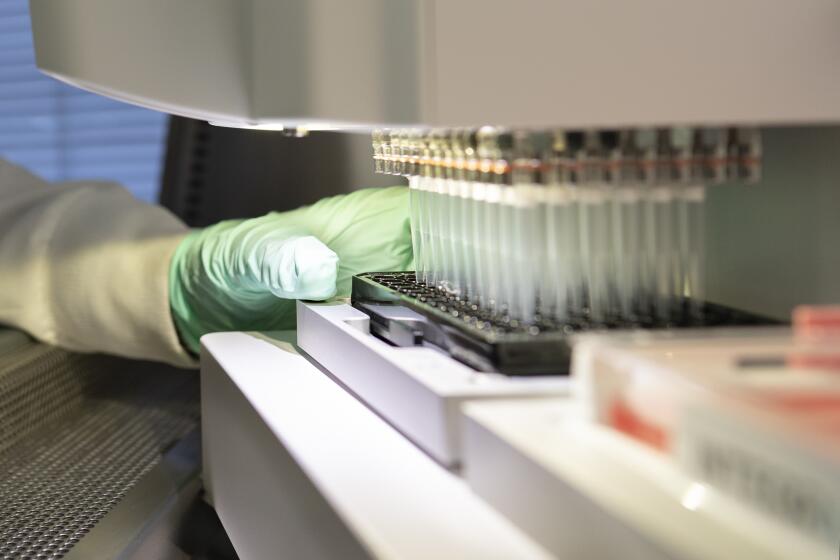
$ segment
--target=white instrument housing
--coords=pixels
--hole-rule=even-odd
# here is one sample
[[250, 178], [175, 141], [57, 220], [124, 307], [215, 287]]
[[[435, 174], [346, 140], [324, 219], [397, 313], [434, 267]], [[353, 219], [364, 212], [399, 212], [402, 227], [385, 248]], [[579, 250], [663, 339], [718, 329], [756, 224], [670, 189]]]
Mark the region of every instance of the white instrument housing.
[[840, 122], [840, 74], [835, 70], [840, 41], [836, 28], [840, 6], [832, 0], [755, 0], [687, 2], [644, 0], [632, 2], [453, 0], [152, 0], [30, 0], [38, 67], [48, 74], [88, 90], [161, 111], [232, 125], [268, 128], [324, 128], [416, 124], [449, 126], [494, 124], [521, 127], [744, 123], [762, 124]]

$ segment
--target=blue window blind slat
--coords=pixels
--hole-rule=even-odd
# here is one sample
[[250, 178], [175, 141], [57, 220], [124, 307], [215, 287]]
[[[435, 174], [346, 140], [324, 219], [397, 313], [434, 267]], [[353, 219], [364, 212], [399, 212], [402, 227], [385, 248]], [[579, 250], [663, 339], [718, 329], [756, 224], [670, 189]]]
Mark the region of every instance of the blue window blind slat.
[[32, 79], [32, 69], [31, 64], [10, 62], [10, 63], [4, 65], [0, 65], [0, 84], [21, 81], [28, 81]]
[[87, 164], [70, 162], [64, 164], [77, 178], [71, 180], [78, 180], [78, 177], [84, 177], [84, 180], [95, 180], [114, 181], [115, 174], [119, 174], [121, 183], [124, 179], [126, 183], [139, 176], [144, 178], [149, 176], [146, 172], [148, 165], [144, 162], [138, 162], [134, 164], [128, 164], [122, 163], [109, 165], [105, 164]]
[[92, 127], [97, 127], [105, 125], [118, 127], [123, 126], [135, 125], [139, 123], [153, 122], [160, 125], [164, 130], [165, 120], [165, 116], [159, 113], [139, 111], [127, 111], [123, 108], [110, 108], [103, 110], [97, 110], [84, 112], [72, 113], [67, 114], [65, 121], [67, 128]]
[[8, 16], [13, 17], [17, 17], [22, 16], [29, 17], [28, 6], [21, 6], [16, 2], [0, 2], [0, 17]]
[[93, 149], [118, 147], [145, 147], [162, 143], [163, 138], [159, 130], [152, 128], [140, 131], [134, 129], [107, 131], [74, 131], [63, 134], [56, 131], [24, 132], [17, 134], [7, 134], [0, 130], [0, 151], [31, 149], [44, 149], [55, 150], [59, 142], [69, 142], [73, 144], [83, 144]]
[[10, 141], [17, 140], [28, 143], [36, 140], [43, 135], [61, 131], [65, 138], [74, 142], [96, 143], [100, 142], [121, 142], [126, 143], [149, 142], [157, 143], [162, 139], [164, 132], [159, 122], [126, 122], [117, 126], [110, 126], [106, 123], [89, 121], [83, 121], [80, 126], [71, 128], [61, 126], [65, 124], [56, 119], [36, 117], [13, 118], [9, 117], [0, 119], [0, 141]]
[[[137, 167], [133, 169], [120, 168], [121, 179], [132, 184], [153, 182], [159, 180], [158, 174], [149, 173], [146, 168]], [[88, 178], [81, 181], [97, 181], [112, 182], [108, 174], [96, 173], [99, 169], [93, 171], [88, 167], [81, 165], [77, 165], [73, 167], [81, 172], [85, 172]], [[101, 171], [107, 173], [107, 168]]]
[[0, 82], [0, 102], [7, 100], [26, 99], [48, 97], [52, 100], [55, 96], [55, 86], [51, 82], [40, 80], [32, 80], [30, 75], [30, 79], [21, 79], [13, 81]]
[[19, 28], [15, 29], [7, 29], [0, 33], [0, 48], [13, 47], [19, 48], [25, 46], [33, 46], [32, 38], [28, 28]]
[[[14, 64], [27, 63], [33, 65], [33, 70], [37, 72], [34, 68], [34, 62], [35, 58], [34, 51], [30, 44], [29, 46], [15, 47], [7, 47], [0, 51], [0, 67], [9, 64]], [[0, 18], [2, 18], [1, 13]]]
[[[58, 162], [60, 159], [60, 154], [54, 149], [9, 149], [4, 150], [3, 157], [9, 160], [27, 167], [30, 165], [38, 165], [42, 163], [51, 164]], [[31, 168], [35, 173], [39, 173], [37, 167]]]
[[94, 129], [133, 127], [146, 125], [160, 128], [162, 135], [165, 131], [166, 116], [158, 113], [148, 114], [142, 111], [139, 112], [120, 104], [117, 108], [109, 108], [105, 110], [80, 112], [73, 114], [63, 114], [60, 119], [56, 114], [40, 113], [33, 115], [12, 114], [0, 117], [0, 131], [19, 132], [31, 129], [51, 130], [59, 127], [59, 122], [65, 130]]
[[105, 145], [150, 145], [157, 146], [163, 144], [165, 134], [158, 123], [122, 128], [96, 128], [68, 130], [66, 136], [71, 142], [94, 146]]
[[29, 116], [34, 116], [54, 113], [58, 113], [57, 100], [54, 96], [46, 96], [33, 99], [26, 98], [6, 99], [0, 101], [0, 116], [10, 116], [14, 115]]
[[96, 164], [100, 162], [107, 162], [110, 166], [111, 162], [122, 163], [124, 162], [134, 164], [138, 162], [144, 162], [152, 158], [158, 157], [160, 153], [160, 147], [153, 145], [115, 146], [98, 147], [98, 146], [93, 147], [77, 144], [67, 149], [64, 153], [66, 158], [70, 160], [88, 164]]
[[16, 116], [0, 116], [0, 130], [7, 134], [19, 134], [30, 131], [51, 131], [56, 130], [59, 126], [58, 120], [55, 116], [46, 115], [22, 116], [18, 115]]
[[29, 30], [29, 17], [25, 14], [20, 14], [18, 15], [7, 15], [4, 17], [0, 18], [0, 32], [12, 32], [22, 30]]
[[0, 131], [0, 153], [32, 149], [46, 149], [54, 151], [59, 139], [59, 135], [54, 132], [45, 131], [41, 132], [23, 132], [19, 134], [5, 134]]

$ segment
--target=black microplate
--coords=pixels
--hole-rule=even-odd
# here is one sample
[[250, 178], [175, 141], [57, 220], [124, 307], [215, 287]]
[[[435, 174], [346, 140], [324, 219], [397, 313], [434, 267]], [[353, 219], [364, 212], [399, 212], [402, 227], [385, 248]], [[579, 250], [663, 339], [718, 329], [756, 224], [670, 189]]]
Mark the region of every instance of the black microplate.
[[352, 304], [372, 317], [379, 327], [376, 331], [380, 337], [388, 339], [388, 318], [377, 314], [371, 305], [391, 304], [408, 307], [429, 320], [422, 325], [422, 340], [446, 351], [454, 358], [480, 371], [493, 371], [511, 375], [562, 375], [568, 373], [571, 353], [570, 334], [592, 331], [748, 326], [772, 325], [780, 323], [768, 318], [712, 303], [695, 304], [687, 300], [676, 302], [667, 322], [655, 317], [653, 313], [639, 312], [633, 321], [611, 319], [595, 322], [583, 314], [561, 323], [539, 318], [531, 324], [521, 324], [501, 314], [493, 314], [438, 288], [433, 288], [417, 282], [414, 272], [371, 273], [354, 276], [352, 284]]

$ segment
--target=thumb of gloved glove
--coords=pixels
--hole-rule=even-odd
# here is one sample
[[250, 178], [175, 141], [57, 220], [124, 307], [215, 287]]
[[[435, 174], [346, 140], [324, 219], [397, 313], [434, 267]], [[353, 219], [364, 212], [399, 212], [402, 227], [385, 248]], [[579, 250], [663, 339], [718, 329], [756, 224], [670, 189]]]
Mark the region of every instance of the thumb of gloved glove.
[[197, 230], [188, 235], [176, 250], [170, 268], [170, 306], [175, 324], [185, 347], [194, 353], [198, 353], [200, 336], [209, 332], [240, 330], [272, 330], [292, 328], [294, 324], [294, 299], [325, 300], [335, 295], [339, 256], [301, 227], [285, 226], [268, 216], [249, 220], [226, 221], [202, 230]]
[[413, 265], [407, 190], [404, 186], [380, 189], [368, 189], [324, 199], [312, 205], [288, 212], [274, 213], [255, 219], [227, 221], [189, 234], [176, 250], [170, 266], [169, 283], [172, 316], [184, 346], [193, 353], [198, 353], [200, 336], [209, 332], [240, 330], [276, 330], [293, 328], [295, 324], [295, 299], [325, 300], [335, 295], [349, 296], [351, 276], [364, 272], [408, 270]]

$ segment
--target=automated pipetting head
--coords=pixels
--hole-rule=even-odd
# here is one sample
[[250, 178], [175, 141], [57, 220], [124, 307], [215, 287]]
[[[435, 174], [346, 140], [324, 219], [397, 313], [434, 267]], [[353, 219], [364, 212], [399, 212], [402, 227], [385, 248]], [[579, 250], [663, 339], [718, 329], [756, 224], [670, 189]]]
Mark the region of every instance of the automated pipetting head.
[[376, 130], [372, 136], [376, 171], [409, 177], [411, 220], [416, 276], [389, 279], [402, 294], [473, 332], [497, 338], [511, 332], [533, 336], [597, 328], [663, 328], [721, 323], [720, 309], [705, 301], [703, 245], [705, 194], [708, 185], [755, 182], [760, 175], [761, 147], [759, 131], [749, 128], [683, 128], [528, 131], [485, 126], [480, 128]]

